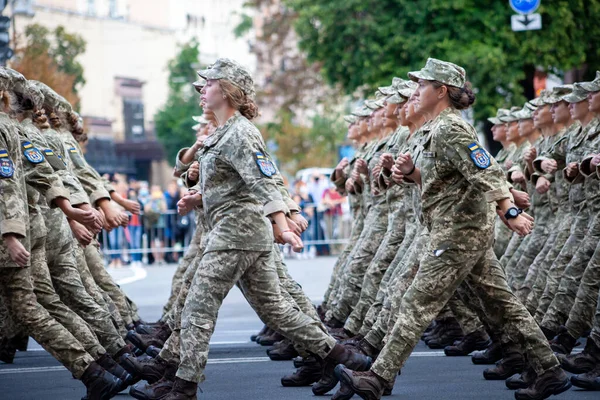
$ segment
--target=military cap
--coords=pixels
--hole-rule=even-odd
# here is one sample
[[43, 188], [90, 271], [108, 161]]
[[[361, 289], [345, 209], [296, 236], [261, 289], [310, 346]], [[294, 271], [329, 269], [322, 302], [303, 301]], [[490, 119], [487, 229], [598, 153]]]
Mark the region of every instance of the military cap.
[[192, 119], [196, 122], [201, 125], [206, 125], [210, 122], [202, 115], [198, 116], [193, 116]]
[[533, 110], [526, 105], [525, 104], [523, 108], [519, 110], [514, 112], [513, 115], [519, 120], [524, 120], [533, 118]]
[[7, 67], [2, 66], [1, 68], [0, 79], [4, 82], [0, 83], [1, 90], [6, 90], [10, 89], [19, 92], [23, 92], [27, 80], [22, 74], [15, 70]]
[[61, 96], [52, 89], [45, 84], [41, 82], [32, 80], [31, 83], [37, 88], [41, 91], [44, 97], [44, 105], [53, 109], [60, 112], [69, 112], [73, 110], [69, 102]]
[[405, 102], [408, 100], [405, 97], [396, 92], [396, 93], [392, 95], [386, 99], [386, 102], [390, 104], [400, 104]]
[[510, 113], [510, 110], [502, 108], [501, 108], [497, 110], [497, 113], [495, 117], [492, 117], [488, 118], [488, 121], [495, 125], [503, 124], [503, 123], [500, 119], [500, 117], [504, 116]]
[[456, 64], [432, 58], [429, 58], [426, 63], [425, 67], [419, 71], [409, 72], [408, 76], [411, 80], [416, 81], [420, 79], [431, 81], [438, 81], [446, 85], [463, 88], [465, 84], [466, 73], [464, 69]]
[[200, 78], [192, 84], [197, 92], [198, 92], [199, 94], [206, 84], [206, 80], [202, 78]]
[[535, 111], [538, 107], [534, 105], [530, 102], [526, 102], [525, 105], [528, 109], [529, 108], [532, 112]]
[[347, 115], [343, 117], [344, 121], [351, 125], [352, 124], [356, 123], [358, 121], [358, 117], [354, 115]]
[[356, 109], [351, 113], [353, 116], [360, 117], [368, 117], [372, 115], [373, 111], [373, 110], [365, 106], [361, 106]]
[[532, 100], [529, 101], [530, 104], [536, 107], [538, 107], [542, 106], [546, 104], [546, 100], [550, 94], [550, 91], [546, 90], [541, 90], [540, 95]]
[[588, 92], [595, 92], [600, 91], [600, 71], [597, 71], [596, 76], [594, 80], [590, 82], [581, 82], [580, 84], [582, 88]]
[[509, 111], [509, 112], [498, 117], [498, 118], [502, 123], [506, 123], [513, 122], [519, 120], [519, 117], [515, 113], [523, 109], [519, 108], [521, 107], [513, 106]]
[[365, 100], [365, 106], [370, 109], [374, 111], [379, 110], [377, 109], [383, 108], [384, 105], [382, 100], [381, 99], [379, 100]]
[[415, 82], [408, 80], [403, 80], [403, 82], [399, 83], [397, 87], [399, 94], [407, 99], [408, 99], [413, 95], [416, 90], [418, 86], [419, 85]]
[[36, 109], [42, 108], [44, 103], [44, 96], [41, 90], [37, 87], [30, 81], [27, 81], [24, 86], [24, 92], [26, 92], [30, 97]]
[[573, 85], [573, 91], [570, 93], [563, 96], [562, 99], [563, 100], [569, 103], [577, 103], [582, 101], [586, 99], [589, 93], [588, 91], [584, 90], [580, 83], [576, 83], [574, 84]]
[[547, 104], [555, 104], [561, 101], [562, 101], [562, 97], [572, 92], [573, 88], [573, 85], [569, 84], [570, 85], [562, 85], [554, 87], [547, 98], [543, 101]]
[[193, 129], [196, 133], [199, 129], [201, 129], [203, 125], [201, 124], [196, 124], [192, 126], [192, 131]]
[[213, 79], [218, 80], [224, 79], [241, 89], [247, 96], [253, 99], [255, 96], [254, 82], [249, 72], [241, 65], [235, 61], [227, 58], [220, 58], [208, 68], [197, 72], [200, 77], [207, 80]]
[[396, 89], [394, 85], [393, 84], [389, 86], [379, 87], [377, 93], [380, 93], [387, 97], [390, 96], [394, 95], [396, 93]]

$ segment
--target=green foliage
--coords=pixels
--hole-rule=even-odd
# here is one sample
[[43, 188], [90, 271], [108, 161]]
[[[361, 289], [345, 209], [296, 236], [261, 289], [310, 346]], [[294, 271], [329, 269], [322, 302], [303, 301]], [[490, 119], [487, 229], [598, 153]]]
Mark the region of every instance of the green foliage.
[[253, 26], [253, 21], [251, 17], [246, 14], [241, 14], [241, 21], [234, 29], [234, 34], [236, 38], [239, 38], [243, 36], [251, 30]]
[[156, 134], [159, 141], [165, 148], [168, 160], [173, 163], [179, 149], [192, 145], [195, 140], [195, 135], [192, 128], [195, 124], [191, 117], [202, 113], [196, 93], [190, 83], [198, 79], [194, 66], [198, 64], [199, 52], [199, 43], [194, 39], [189, 42], [180, 46], [180, 50], [174, 59], [170, 60], [168, 64], [169, 76], [169, 96], [165, 105], [154, 117]]
[[73, 92], [77, 93], [78, 89], [85, 84], [84, 71], [83, 66], [76, 60], [78, 56], [84, 53], [86, 49], [86, 42], [80, 35], [67, 32], [63, 26], [58, 26], [52, 31], [42, 25], [36, 24], [32, 24], [27, 26], [25, 30], [26, 46], [26, 52], [30, 56], [34, 57], [48, 54], [56, 64], [59, 71], [74, 77], [73, 88]]
[[597, 45], [600, 35], [600, 0], [544, 0], [538, 12], [542, 14], [543, 29], [539, 31], [513, 32], [510, 26], [510, 16], [514, 13], [506, 1], [454, 0], [286, 0], [287, 4], [297, 13], [296, 28], [300, 38], [300, 47], [307, 53], [309, 61], [323, 63], [322, 72], [329, 83], [341, 85], [349, 94], [366, 84], [369, 90], [389, 83], [394, 76], [406, 78], [406, 72], [421, 68], [429, 56], [457, 63], [465, 68], [478, 96], [474, 111], [476, 120], [481, 121], [493, 114], [498, 107], [522, 104], [531, 93], [531, 76], [536, 67], [560, 74], [564, 71], [587, 64], [591, 67], [587, 74], [592, 77], [600, 60], [600, 51]]

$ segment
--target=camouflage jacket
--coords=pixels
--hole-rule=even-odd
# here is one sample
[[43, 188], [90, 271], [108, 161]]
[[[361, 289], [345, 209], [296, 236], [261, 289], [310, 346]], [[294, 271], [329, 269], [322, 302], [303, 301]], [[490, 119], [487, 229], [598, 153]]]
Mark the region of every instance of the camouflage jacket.
[[581, 162], [580, 169], [580, 174], [584, 176], [584, 181], [583, 185], [587, 204], [591, 212], [595, 214], [600, 211], [600, 181], [595, 169], [591, 169], [590, 163], [593, 156], [600, 153], [600, 122], [596, 119], [588, 132], [586, 137], [584, 149], [585, 157]]
[[259, 251], [267, 251], [272, 249], [274, 240], [271, 225], [266, 216], [278, 212], [290, 213], [272, 176], [278, 173], [266, 152], [264, 143], [257, 128], [237, 111], [225, 124], [217, 129], [205, 142], [199, 154], [200, 162], [200, 185], [203, 196], [203, 205], [209, 229], [206, 252], [233, 249]]
[[475, 129], [465, 121], [461, 117], [454, 109], [447, 108], [434, 120], [423, 128], [424, 140], [422, 159], [420, 164], [422, 209], [425, 225], [429, 229], [431, 236], [431, 249], [442, 251], [451, 248], [466, 250], [475, 250], [490, 246], [493, 241], [493, 226], [496, 215], [494, 202], [511, 196], [502, 170], [498, 163], [478, 144]]

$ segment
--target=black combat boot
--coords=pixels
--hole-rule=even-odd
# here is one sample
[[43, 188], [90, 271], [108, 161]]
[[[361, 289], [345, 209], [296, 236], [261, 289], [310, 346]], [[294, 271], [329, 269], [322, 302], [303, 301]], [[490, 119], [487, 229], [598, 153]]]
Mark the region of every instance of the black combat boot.
[[82, 383], [87, 387], [87, 393], [85, 397], [88, 400], [107, 400], [118, 394], [122, 385], [122, 381], [105, 370], [97, 363], [93, 362], [85, 371], [81, 378]]
[[270, 329], [266, 326], [268, 325], [263, 325], [263, 327], [257, 334], [251, 335], [250, 339], [251, 339], [252, 342], [256, 342], [258, 337], [263, 335], [266, 334], [267, 330]]
[[255, 341], [256, 341], [257, 344], [259, 344], [261, 339], [264, 337], [270, 336], [274, 334], [276, 332], [267, 326], [267, 330], [262, 334], [257, 336]]
[[563, 369], [574, 374], [582, 374], [590, 371], [594, 369], [596, 365], [600, 364], [600, 349], [592, 339], [588, 338], [584, 349], [580, 354], [562, 355], [557, 355]]
[[294, 368], [299, 368], [303, 366], [304, 364], [304, 358], [300, 356], [293, 358], [293, 362]]
[[118, 378], [122, 381], [122, 385], [119, 392], [123, 390], [134, 383], [134, 377], [131, 375], [121, 366], [108, 355], [108, 353], [104, 353], [96, 362], [103, 368], [114, 376]]
[[141, 361], [130, 354], [124, 354], [121, 359], [121, 363], [127, 371], [135, 376], [147, 381], [147, 382], [151, 384], [162, 378], [166, 370], [169, 363], [158, 356], [154, 359], [150, 358], [146, 360]]
[[278, 343], [279, 345], [267, 350], [267, 354], [271, 360], [276, 361], [284, 361], [291, 360], [299, 354], [294, 347], [290, 340], [286, 339]]
[[567, 390], [572, 386], [567, 375], [565, 373], [560, 367], [555, 367], [539, 375], [535, 380], [527, 389], [518, 389], [515, 393], [515, 400], [538, 400], [545, 399], [553, 395], [557, 395]]
[[537, 379], [537, 375], [533, 369], [529, 366], [525, 368], [524, 372], [520, 374], [516, 374], [508, 378], [505, 382], [506, 387], [511, 390], [523, 389], [527, 388]]
[[257, 339], [257, 343], [261, 345], [262, 346], [272, 346], [277, 342], [281, 341], [285, 339], [286, 338], [277, 332], [273, 331], [271, 335], [265, 336], [261, 336], [261, 337]]
[[0, 361], [1, 361], [7, 364], [12, 364], [14, 360], [17, 350], [15, 346], [11, 340], [6, 338], [2, 338], [0, 342]]
[[546, 338], [546, 339], [551, 340], [559, 333], [551, 329], [541, 326], [540, 327], [540, 328]]
[[572, 384], [580, 388], [593, 391], [600, 391], [600, 361], [593, 370], [582, 374], [576, 375], [571, 376], [570, 380]]
[[164, 345], [164, 342], [168, 339], [171, 334], [171, 330], [167, 325], [161, 326], [161, 328], [151, 335], [141, 334], [134, 331], [129, 331], [126, 337], [130, 342], [138, 348], [144, 351], [150, 346], [160, 347], [161, 349]]
[[156, 382], [152, 384], [141, 382], [131, 387], [129, 393], [133, 397], [139, 400], [159, 400], [168, 394], [172, 389], [174, 384], [175, 376], [178, 366], [174, 363], [169, 363], [162, 378]]
[[502, 347], [500, 341], [494, 341], [488, 348], [483, 351], [476, 351], [472, 353], [471, 359], [472, 363], [478, 365], [493, 365], [502, 358]]
[[504, 358], [497, 363], [495, 367], [484, 370], [483, 375], [486, 380], [505, 380], [515, 374], [519, 374], [523, 372], [525, 364], [523, 354], [513, 348], [504, 352]]
[[197, 396], [198, 384], [195, 382], [186, 381], [182, 379], [176, 377], [171, 392], [166, 395], [162, 400], [196, 400]]
[[323, 366], [321, 379], [312, 388], [313, 394], [318, 396], [323, 395], [332, 390], [338, 384], [338, 379], [333, 371], [338, 364], [342, 364], [351, 369], [357, 371], [364, 371], [369, 369], [372, 363], [372, 358], [356, 352], [354, 352], [343, 346], [336, 344], [330, 353], [323, 361]]
[[477, 331], [469, 334], [464, 337], [464, 339], [450, 346], [446, 346], [444, 349], [445, 356], [467, 356], [472, 352], [476, 350], [484, 350], [489, 347], [492, 343], [490, 338], [485, 331]]
[[339, 328], [343, 328], [344, 326], [344, 322], [338, 320], [334, 317], [330, 317], [332, 318], [325, 322], [325, 324], [328, 328], [332, 328], [334, 329]]
[[14, 346], [16, 347], [17, 351], [24, 352], [28, 351], [28, 346], [29, 336], [25, 334], [19, 334], [14, 337], [11, 340]]
[[335, 369], [336, 376], [356, 394], [366, 400], [376, 400], [381, 399], [387, 388], [391, 394], [394, 383], [392, 382], [388, 382], [371, 371], [363, 371], [363, 372], [351, 370], [342, 365], [338, 365]]
[[149, 346], [146, 350], [146, 354], [151, 357], [154, 358], [156, 358], [159, 354], [161, 350], [161, 348], [154, 346]]
[[555, 352], [559, 354], [563, 354], [567, 355], [571, 353], [573, 349], [577, 344], [577, 338], [573, 338], [569, 333], [566, 327], [561, 326], [558, 333], [550, 342], [551, 349]]
[[322, 371], [321, 364], [313, 357], [308, 357], [303, 359], [303, 365], [292, 374], [287, 375], [281, 378], [281, 384], [285, 387], [294, 387], [309, 386], [314, 383], [318, 382], [321, 377]]

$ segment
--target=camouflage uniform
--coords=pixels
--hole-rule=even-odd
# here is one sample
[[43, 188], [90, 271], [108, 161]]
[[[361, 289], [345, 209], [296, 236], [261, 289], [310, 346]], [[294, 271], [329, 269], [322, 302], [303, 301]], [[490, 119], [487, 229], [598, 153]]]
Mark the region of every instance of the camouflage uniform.
[[[504, 274], [492, 250], [495, 213], [490, 203], [510, 196], [501, 169], [494, 160], [477, 145], [477, 136], [473, 128], [463, 121], [453, 109], [446, 109], [430, 124], [420, 167], [421, 172], [423, 212], [425, 222], [430, 231], [430, 242], [413, 282], [400, 302], [398, 317], [385, 346], [370, 370], [389, 382], [393, 380], [419, 340], [421, 334], [450, 298], [461, 283], [466, 280], [476, 294], [481, 299], [489, 318], [505, 325], [511, 336], [522, 339], [526, 345], [529, 360], [538, 374], [559, 365], [542, 333], [526, 310], [508, 288]], [[425, 72], [438, 67], [429, 65], [425, 67]], [[420, 77], [419, 73], [412, 76]]]
[[[512, 236], [513, 232], [501, 221], [497, 220], [494, 228], [495, 230], [494, 235], [495, 239], [494, 246], [494, 252], [499, 259], [501, 258], [505, 251]], [[510, 169], [505, 167], [507, 161], [512, 160], [512, 156], [516, 150], [516, 145], [511, 143], [508, 147], [503, 147], [495, 157], [496, 161], [506, 170]]]
[[[297, 310], [281, 296], [279, 279], [273, 257], [273, 239], [271, 223], [263, 216], [282, 211], [287, 213], [287, 208], [276, 185], [270, 177], [277, 172], [265, 154], [264, 145], [256, 128], [237, 112], [225, 124], [217, 129], [205, 142], [201, 151], [200, 180], [203, 196], [203, 206], [210, 231], [207, 235], [206, 249], [193, 279], [182, 313], [181, 324], [181, 362], [176, 376], [187, 381], [199, 382], [204, 380], [204, 370], [208, 354], [208, 345], [222, 300], [237, 281], [245, 296], [264, 322], [286, 336], [295, 343], [301, 344], [320, 357], [325, 357], [335, 345], [335, 340], [326, 334], [315, 320]], [[214, 66], [210, 73], [218, 71]]]
[[[17, 266], [10, 258], [2, 238], [0, 240], [1, 267], [3, 271], [0, 275], [0, 296], [15, 324], [21, 327], [76, 377], [80, 378], [88, 367], [94, 362], [93, 358], [67, 329], [56, 321], [37, 301], [34, 292], [30, 269]], [[4, 197], [0, 205], [0, 232], [2, 236], [9, 234], [18, 236], [25, 247], [30, 248], [28, 233], [29, 224], [26, 201], [27, 196], [21, 158], [21, 150], [16, 125], [5, 113], [0, 113], [0, 144], [1, 166], [0, 191]]]

